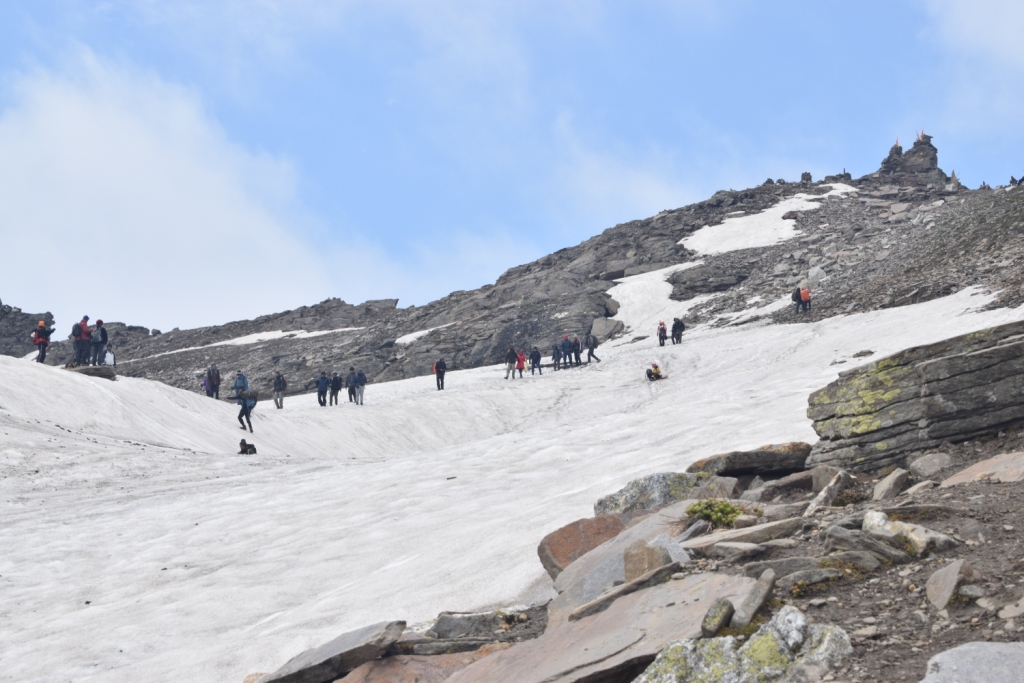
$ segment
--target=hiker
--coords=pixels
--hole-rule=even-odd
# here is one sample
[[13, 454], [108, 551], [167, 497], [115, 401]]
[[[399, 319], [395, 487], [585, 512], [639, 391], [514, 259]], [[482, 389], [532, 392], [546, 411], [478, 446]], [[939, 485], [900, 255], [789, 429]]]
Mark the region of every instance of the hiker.
[[287, 387], [287, 381], [280, 371], [276, 371], [275, 374], [273, 388], [273, 398], [276, 409], [283, 409], [283, 402]]
[[558, 343], [555, 343], [552, 348], [552, 358], [554, 371], [558, 371], [560, 363], [562, 357], [560, 347]]
[[582, 364], [581, 353], [582, 355], [583, 346], [582, 342], [578, 336], [574, 335], [573, 342], [573, 354], [576, 366], [580, 368]]
[[354, 367], [350, 367], [345, 380], [345, 383], [348, 389], [348, 394], [349, 402], [356, 403], [356, 388], [358, 381], [358, 377], [355, 371]]
[[569, 339], [567, 334], [565, 334], [562, 339], [560, 348], [562, 357], [562, 366], [564, 370], [567, 367], [571, 367], [571, 362], [573, 346], [571, 341]]
[[221, 376], [219, 370], [215, 364], [211, 364], [207, 371], [206, 375], [208, 396], [219, 399], [219, 387], [221, 383]]
[[518, 370], [520, 378], [523, 378], [523, 372], [525, 368], [526, 356], [522, 351], [516, 351], [516, 358], [515, 369]]
[[330, 382], [330, 388], [329, 405], [338, 405], [339, 403], [338, 396], [340, 391], [344, 384], [344, 380], [336, 371], [332, 376]]
[[256, 398], [250, 390], [247, 377], [238, 369], [233, 386], [235, 393], [235, 400], [240, 405], [240, 410], [237, 418], [241, 426], [241, 429], [245, 430], [247, 422], [249, 431], [253, 432], [251, 421], [251, 412], [257, 403]]
[[685, 323], [679, 318], [674, 318], [671, 330], [672, 340], [672, 344], [681, 344], [681, 340], [682, 334], [685, 329]]
[[662, 372], [657, 363], [652, 363], [652, 367], [646, 371], [646, 376], [649, 381], [655, 381], [660, 380], [665, 378], [662, 373]]
[[257, 451], [255, 445], [247, 443], [245, 439], [242, 439], [239, 444], [240, 450], [238, 454], [251, 455], [256, 455]]
[[529, 356], [531, 375], [533, 375], [535, 370], [542, 375], [541, 360], [541, 354], [537, 347], [534, 346]]
[[599, 344], [596, 336], [592, 333], [587, 335], [586, 341], [587, 355], [587, 363], [589, 364], [592, 359], [601, 362], [601, 359], [596, 356], [595, 351]]
[[104, 355], [104, 364], [112, 367], [116, 367], [116, 358], [114, 353], [112, 344], [108, 343], [105, 350]]
[[327, 405], [327, 394], [330, 384], [330, 380], [327, 376], [325, 371], [322, 371], [320, 377], [313, 380], [316, 384], [317, 392], [317, 399], [320, 406], [325, 408]]
[[73, 326], [72, 331], [73, 344], [75, 355], [73, 362], [76, 365], [80, 365], [87, 364], [90, 350], [90, 338], [92, 330], [88, 327], [89, 316], [85, 315], [82, 320]]
[[436, 379], [437, 390], [444, 390], [444, 378], [447, 367], [444, 359], [442, 356], [434, 365], [434, 372]]
[[365, 386], [367, 382], [367, 377], [361, 368], [356, 375], [356, 403], [359, 405], [363, 405], [363, 397]]
[[802, 302], [801, 289], [799, 286], [792, 292], [791, 299], [795, 305], [795, 313], [800, 314], [802, 307]]
[[40, 363], [45, 363], [47, 349], [50, 343], [50, 339], [53, 329], [46, 327], [45, 321], [38, 321], [37, 327], [33, 332], [31, 336], [31, 343], [37, 346], [38, 350], [38, 354], [35, 360]]
[[514, 380], [515, 376], [515, 366], [518, 359], [518, 355], [514, 349], [510, 347], [507, 352], [505, 357], [506, 371], [505, 379], [508, 380], [510, 372]]
[[667, 336], [667, 332], [666, 325], [663, 321], [659, 321], [657, 331], [657, 335], [660, 346], [664, 346]]
[[800, 290], [800, 305], [803, 311], [809, 313], [811, 308], [811, 291], [808, 286]]
[[109, 339], [102, 319], [99, 319], [90, 336], [91, 354], [91, 365], [104, 365], [105, 350]]

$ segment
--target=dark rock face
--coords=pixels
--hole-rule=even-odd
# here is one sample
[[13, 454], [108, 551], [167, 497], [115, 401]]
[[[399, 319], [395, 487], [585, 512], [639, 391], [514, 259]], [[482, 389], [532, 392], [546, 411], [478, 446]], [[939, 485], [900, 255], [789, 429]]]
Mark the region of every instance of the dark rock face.
[[907, 184], [948, 183], [949, 179], [938, 166], [938, 150], [931, 142], [933, 136], [925, 135], [922, 130], [909, 153], [903, 154], [903, 148], [897, 143], [890, 150], [888, 156], [884, 159], [876, 176], [899, 176], [901, 183]]
[[[26, 313], [16, 307], [0, 303], [0, 354], [18, 357], [23, 357], [32, 352], [35, 348], [30, 341], [30, 337], [40, 320], [44, 321], [49, 329], [53, 324], [53, 317], [49, 312], [41, 314]], [[53, 336], [55, 342], [58, 337], [55, 331]]]
[[943, 441], [959, 442], [995, 432], [1024, 420], [1024, 405], [1018, 400], [1024, 387], [1024, 323], [1017, 322], [907, 350], [840, 375], [839, 379], [810, 396], [808, 413], [820, 438], [807, 461], [808, 466], [825, 463], [855, 470], [873, 470], [892, 464], [905, 464], [909, 454], [939, 446]]

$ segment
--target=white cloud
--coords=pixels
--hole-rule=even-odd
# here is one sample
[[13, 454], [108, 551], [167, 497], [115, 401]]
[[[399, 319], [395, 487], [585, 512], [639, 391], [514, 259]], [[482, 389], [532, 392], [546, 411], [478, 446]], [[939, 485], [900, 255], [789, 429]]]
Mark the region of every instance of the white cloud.
[[939, 36], [952, 47], [981, 56], [999, 65], [1024, 69], [1024, 43], [1021, 39], [1021, 30], [1024, 25], [1024, 5], [1017, 0], [927, 0], [927, 7], [935, 22]]
[[0, 242], [5, 246], [0, 281], [5, 301], [31, 311], [53, 310], [62, 333], [80, 315], [162, 327], [206, 324], [280, 310], [324, 298], [328, 293], [325, 263], [301, 236], [292, 206], [295, 175], [288, 162], [242, 149], [231, 142], [205, 112], [195, 94], [148, 74], [104, 62], [81, 50], [66, 74], [38, 70], [15, 79], [9, 107], [0, 113]]

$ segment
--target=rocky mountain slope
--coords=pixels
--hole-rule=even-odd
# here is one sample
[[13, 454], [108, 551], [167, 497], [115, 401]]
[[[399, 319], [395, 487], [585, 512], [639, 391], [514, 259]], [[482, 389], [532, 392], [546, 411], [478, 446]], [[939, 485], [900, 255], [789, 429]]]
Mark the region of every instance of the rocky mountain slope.
[[[968, 190], [942, 172], [930, 136], [922, 136], [906, 154], [894, 145], [876, 173], [855, 180], [845, 173], [812, 183], [807, 173], [800, 182], [773, 181], [742, 191], [721, 191], [706, 201], [616, 226], [578, 245], [506, 271], [494, 284], [472, 291], [460, 291], [421, 307], [399, 308], [397, 300], [369, 301], [356, 306], [334, 298], [312, 306], [223, 325], [162, 333], [118, 323], [107, 324], [123, 374], [154, 379], [193, 390], [210, 362], [228, 371], [242, 367], [258, 387], [268, 387], [275, 369], [292, 379], [292, 392], [306, 391], [318, 372], [360, 367], [376, 382], [428, 374], [434, 361], [444, 355], [450, 368], [467, 368], [500, 362], [507, 347], [538, 346], [545, 351], [563, 335], [594, 333], [602, 339], [624, 334], [640, 340], [654, 331], [627, 329], [615, 318], [619, 304], [608, 292], [622, 278], [663, 269], [688, 324], [739, 325], [760, 319], [791, 323], [797, 315], [786, 302], [795, 285], [809, 278], [815, 292], [812, 310], [805, 320], [921, 302], [974, 286], [1000, 291], [995, 305], [1016, 305], [1024, 301], [1021, 269], [1013, 267], [1024, 252], [1024, 195], [1015, 187]], [[23, 355], [31, 351], [26, 338], [38, 316], [23, 316], [0, 321], [0, 353]], [[718, 254], [717, 241], [780, 230], [786, 234]], [[69, 342], [51, 348], [50, 363], [63, 363], [72, 355]]]

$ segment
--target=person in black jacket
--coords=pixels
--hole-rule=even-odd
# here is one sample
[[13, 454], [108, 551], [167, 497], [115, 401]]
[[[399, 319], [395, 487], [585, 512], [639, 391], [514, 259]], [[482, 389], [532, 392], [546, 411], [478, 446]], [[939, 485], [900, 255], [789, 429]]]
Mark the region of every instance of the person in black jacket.
[[529, 356], [531, 375], [533, 375], [536, 368], [537, 373], [542, 375], [541, 360], [541, 354], [536, 346], [534, 346]]
[[596, 336], [591, 333], [586, 337], [587, 357], [587, 363], [589, 364], [591, 360], [595, 360], [601, 363], [601, 359], [596, 356], [595, 351], [599, 344]]
[[238, 454], [252, 455], [256, 455], [257, 451], [255, 445], [247, 443], [245, 439], [240, 440], [240, 450]]
[[682, 334], [685, 329], [685, 323], [679, 318], [674, 318], [671, 330], [672, 340], [672, 344], [681, 344], [681, 340]]
[[558, 371], [561, 361], [562, 356], [559, 344], [555, 343], [552, 348], [552, 355], [553, 367], [554, 371]]
[[321, 407], [327, 407], [327, 394], [330, 384], [330, 379], [327, 377], [326, 372], [322, 371], [320, 377], [315, 379], [317, 390], [317, 396], [318, 402]]
[[505, 379], [508, 380], [510, 373], [515, 379], [515, 368], [518, 361], [518, 355], [514, 348], [509, 348], [505, 358], [506, 366], [506, 372]]
[[569, 339], [567, 334], [565, 334], [562, 339], [560, 348], [562, 356], [562, 370], [571, 367], [572, 361], [573, 344]]
[[582, 364], [581, 355], [583, 349], [583, 345], [581, 341], [578, 336], [574, 336], [572, 344], [574, 358], [576, 367], [581, 367]]
[[357, 402], [356, 395], [357, 397], [358, 376], [355, 371], [354, 367], [350, 367], [347, 375], [345, 381], [348, 391], [349, 402]]
[[105, 365], [105, 352], [108, 341], [108, 335], [104, 325], [103, 320], [97, 320], [96, 325], [92, 332], [90, 337], [91, 347], [91, 365]]
[[447, 368], [444, 357], [442, 357], [435, 363], [434, 372], [436, 380], [437, 390], [444, 390], [444, 379]]
[[340, 391], [343, 386], [344, 382], [343, 378], [337, 373], [333, 373], [330, 384], [330, 390], [329, 405], [339, 405], [338, 396]]
[[207, 382], [207, 396], [219, 399], [219, 387], [221, 383], [221, 376], [216, 364], [212, 364], [208, 369], [206, 378]]
[[287, 379], [278, 371], [276, 370], [273, 387], [273, 400], [277, 409], [282, 409], [285, 393], [287, 389]]

